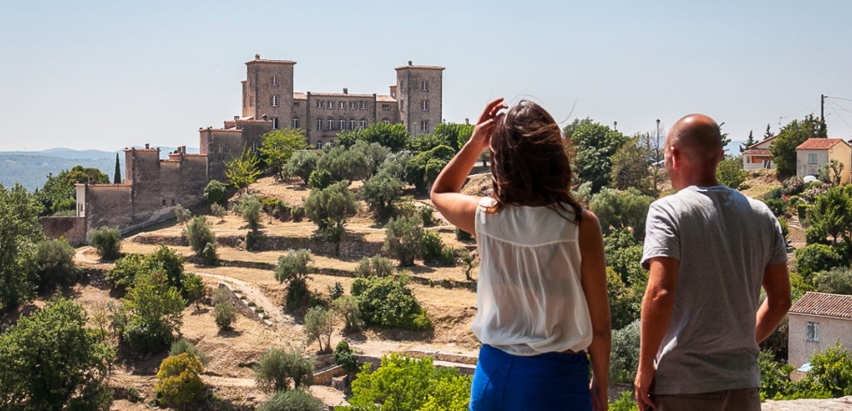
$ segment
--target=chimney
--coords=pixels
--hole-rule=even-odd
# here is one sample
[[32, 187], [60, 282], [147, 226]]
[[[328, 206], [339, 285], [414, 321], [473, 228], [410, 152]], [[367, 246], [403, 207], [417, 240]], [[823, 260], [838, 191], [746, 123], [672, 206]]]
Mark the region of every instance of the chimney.
[[467, 125], [471, 124], [469, 122], [469, 118], [465, 118], [465, 124]]
[[235, 122], [239, 120], [240, 116], [236, 115], [235, 114], [234, 119]]
[[408, 62], [408, 66], [412, 66], [412, 62], [410, 59]]
[[348, 88], [343, 88], [343, 94], [348, 94]]
[[263, 114], [265, 115], [262, 115], [262, 119], [265, 121], [267, 121], [268, 117], [267, 114]]
[[146, 143], [145, 145], [145, 149], [150, 149], [149, 143]]
[[87, 177], [87, 184], [90, 185], [94, 185], [94, 180], [93, 176], [89, 175]]
[[260, 54], [256, 54], [255, 56], [255, 60], [259, 60], [260, 58]]

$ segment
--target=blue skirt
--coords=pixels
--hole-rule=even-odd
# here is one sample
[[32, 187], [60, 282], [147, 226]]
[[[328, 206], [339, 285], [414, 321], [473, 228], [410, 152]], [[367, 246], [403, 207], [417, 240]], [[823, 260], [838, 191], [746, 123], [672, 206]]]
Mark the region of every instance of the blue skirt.
[[484, 344], [481, 349], [472, 384], [469, 411], [568, 410], [592, 411], [591, 403], [589, 363], [586, 354], [582, 352], [575, 354], [548, 353], [535, 356], [516, 356]]

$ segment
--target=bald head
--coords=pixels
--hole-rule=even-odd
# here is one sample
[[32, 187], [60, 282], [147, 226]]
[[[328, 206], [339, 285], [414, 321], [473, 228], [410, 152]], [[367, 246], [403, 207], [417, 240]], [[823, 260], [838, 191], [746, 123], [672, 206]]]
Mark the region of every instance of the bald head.
[[669, 131], [666, 143], [667, 147], [675, 147], [685, 156], [688, 161], [697, 165], [701, 164], [714, 167], [720, 158], [722, 148], [720, 128], [712, 118], [701, 114], [690, 114], [677, 121]]

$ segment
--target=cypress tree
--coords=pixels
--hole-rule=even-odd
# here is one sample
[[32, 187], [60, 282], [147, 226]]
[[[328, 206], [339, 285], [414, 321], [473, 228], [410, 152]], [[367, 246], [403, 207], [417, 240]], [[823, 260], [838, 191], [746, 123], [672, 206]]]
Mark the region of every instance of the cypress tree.
[[121, 176], [120, 167], [119, 156], [117, 152], [116, 154], [115, 169], [114, 174], [114, 178], [113, 183], [116, 184], [121, 184]]

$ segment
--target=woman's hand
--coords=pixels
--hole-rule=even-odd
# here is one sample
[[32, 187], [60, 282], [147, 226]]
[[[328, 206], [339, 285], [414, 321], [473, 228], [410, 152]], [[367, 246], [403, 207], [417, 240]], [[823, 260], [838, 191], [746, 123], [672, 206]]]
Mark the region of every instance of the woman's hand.
[[503, 102], [504, 98], [500, 97], [488, 103], [481, 115], [477, 123], [468, 144], [473, 144], [480, 152], [489, 147], [492, 133], [497, 123], [504, 114], [498, 112], [509, 107]]
[[590, 385], [590, 389], [592, 398], [593, 411], [607, 411], [609, 403], [608, 402], [608, 395], [606, 386], [601, 386], [593, 375]]

